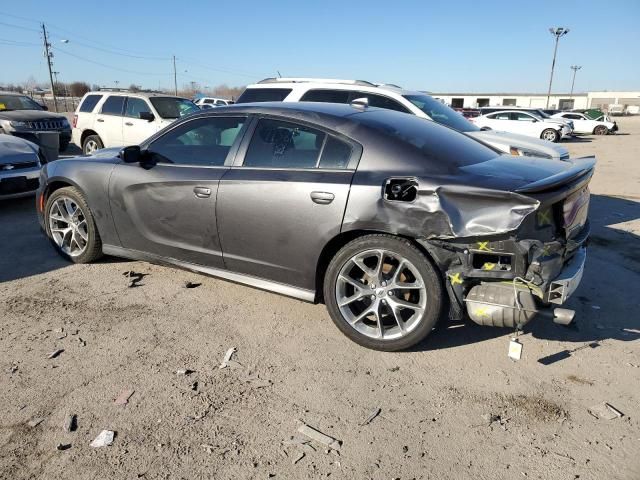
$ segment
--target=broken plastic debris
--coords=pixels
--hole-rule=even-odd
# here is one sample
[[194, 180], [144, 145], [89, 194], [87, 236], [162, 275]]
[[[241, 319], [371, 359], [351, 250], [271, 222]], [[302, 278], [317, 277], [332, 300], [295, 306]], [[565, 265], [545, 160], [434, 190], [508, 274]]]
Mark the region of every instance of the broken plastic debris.
[[299, 452], [296, 456], [292, 461], [292, 462], [294, 465], [296, 464], [305, 457], [305, 453], [303, 452]]
[[508, 353], [508, 357], [515, 361], [521, 360], [523, 346], [521, 342], [516, 338], [512, 338], [509, 343]]
[[196, 288], [202, 285], [202, 283], [198, 283], [189, 281], [186, 281], [184, 285], [185, 288], [190, 289]]
[[230, 361], [233, 354], [237, 351], [235, 347], [230, 347], [227, 351], [222, 362], [219, 367], [221, 369], [225, 368], [228, 366], [228, 362]]
[[113, 402], [117, 405], [126, 405], [131, 396], [134, 394], [134, 390], [124, 390], [123, 389]]
[[34, 428], [44, 421], [44, 418], [34, 418], [28, 422], [28, 425], [32, 428]]
[[52, 359], [57, 357], [58, 356], [63, 352], [64, 352], [64, 349], [57, 349], [49, 354], [48, 359]]
[[98, 448], [106, 446], [110, 446], [113, 442], [115, 433], [116, 432], [107, 430], [103, 430], [89, 445], [94, 448]]
[[302, 434], [321, 444], [326, 446], [332, 449], [339, 451], [341, 447], [341, 443], [340, 441], [321, 432], [303, 423], [298, 427], [297, 431]]
[[179, 375], [185, 376], [190, 374], [194, 371], [186, 368], [181, 368], [176, 371], [176, 374]]
[[68, 449], [71, 448], [71, 444], [69, 443], [64, 444], [59, 442], [56, 448], [59, 451], [63, 451]]
[[604, 402], [588, 408], [588, 412], [594, 417], [600, 419], [610, 420], [621, 417], [624, 415], [623, 413], [608, 403]]
[[364, 422], [361, 423], [360, 426], [363, 426], [367, 425], [381, 413], [381, 408], [379, 407], [377, 407]]

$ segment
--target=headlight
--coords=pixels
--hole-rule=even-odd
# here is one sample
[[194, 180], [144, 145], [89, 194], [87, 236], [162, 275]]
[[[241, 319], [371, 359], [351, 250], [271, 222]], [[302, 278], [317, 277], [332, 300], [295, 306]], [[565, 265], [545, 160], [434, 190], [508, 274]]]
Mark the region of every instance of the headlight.
[[21, 128], [26, 128], [28, 127], [28, 123], [23, 121], [11, 121], [9, 122], [12, 127]]
[[516, 156], [526, 156], [544, 158], [550, 159], [553, 158], [552, 156], [541, 152], [527, 149], [526, 148], [511, 146], [510, 149], [510, 154]]

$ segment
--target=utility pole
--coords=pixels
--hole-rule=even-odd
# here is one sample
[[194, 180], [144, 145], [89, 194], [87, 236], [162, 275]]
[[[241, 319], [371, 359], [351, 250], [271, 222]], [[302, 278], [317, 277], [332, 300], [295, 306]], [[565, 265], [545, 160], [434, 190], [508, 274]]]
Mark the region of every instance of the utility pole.
[[176, 97], [178, 95], [177, 84], [176, 62], [176, 58], [174, 54], [173, 57], [173, 63], [174, 83], [174, 93]]
[[582, 68], [582, 66], [574, 65], [570, 67], [573, 71], [573, 76], [571, 88], [570, 98], [572, 98], [574, 89], [575, 80], [577, 71]]
[[51, 89], [53, 98], [54, 106], [54, 110], [58, 113], [57, 101], [56, 97], [52, 69], [53, 71], [52, 60], [53, 55], [50, 51], [51, 44], [48, 41], [47, 33], [44, 22], [42, 23], [43, 37], [44, 41], [45, 55], [47, 59], [48, 68], [50, 80]]
[[549, 107], [550, 96], [552, 84], [555, 65], [559, 39], [563, 36], [569, 33], [569, 29], [562, 27], [554, 28], [556, 27], [550, 27], [549, 31], [555, 38], [555, 43], [554, 54], [552, 63], [550, 79], [547, 97], [546, 106], [547, 110]]

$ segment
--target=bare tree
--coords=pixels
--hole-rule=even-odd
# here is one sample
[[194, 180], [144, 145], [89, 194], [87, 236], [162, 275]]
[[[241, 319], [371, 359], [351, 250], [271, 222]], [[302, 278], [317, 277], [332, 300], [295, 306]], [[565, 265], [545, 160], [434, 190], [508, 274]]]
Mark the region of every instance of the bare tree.
[[75, 97], [81, 97], [85, 94], [91, 90], [90, 85], [85, 82], [77, 81], [70, 84], [69, 89], [71, 95]]

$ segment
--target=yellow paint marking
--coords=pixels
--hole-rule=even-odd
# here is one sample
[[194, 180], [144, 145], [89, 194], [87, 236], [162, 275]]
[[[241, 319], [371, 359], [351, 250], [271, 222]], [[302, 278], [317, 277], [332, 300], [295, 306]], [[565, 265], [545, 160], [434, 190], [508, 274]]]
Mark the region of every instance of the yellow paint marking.
[[551, 219], [550, 217], [551, 211], [552, 210], [548, 209], [544, 211], [539, 211], [537, 215], [539, 225], [550, 225], [551, 223]]
[[550, 255], [550, 253], [549, 246], [545, 245], [544, 244], [542, 251], [542, 256], [544, 256], [545, 257]]
[[495, 263], [487, 262], [483, 264], [482, 270], [493, 270], [496, 266], [496, 264]]
[[477, 249], [481, 251], [488, 251], [490, 252], [491, 250], [488, 245], [489, 242], [487, 241], [483, 242], [477, 242]]
[[483, 318], [487, 318], [490, 316], [490, 312], [488, 312], [487, 308], [483, 307], [479, 307], [475, 309], [475, 313], [478, 317]]
[[461, 284], [463, 283], [463, 281], [460, 276], [460, 274], [459, 272], [452, 275], [450, 275], [450, 280], [452, 285]]

